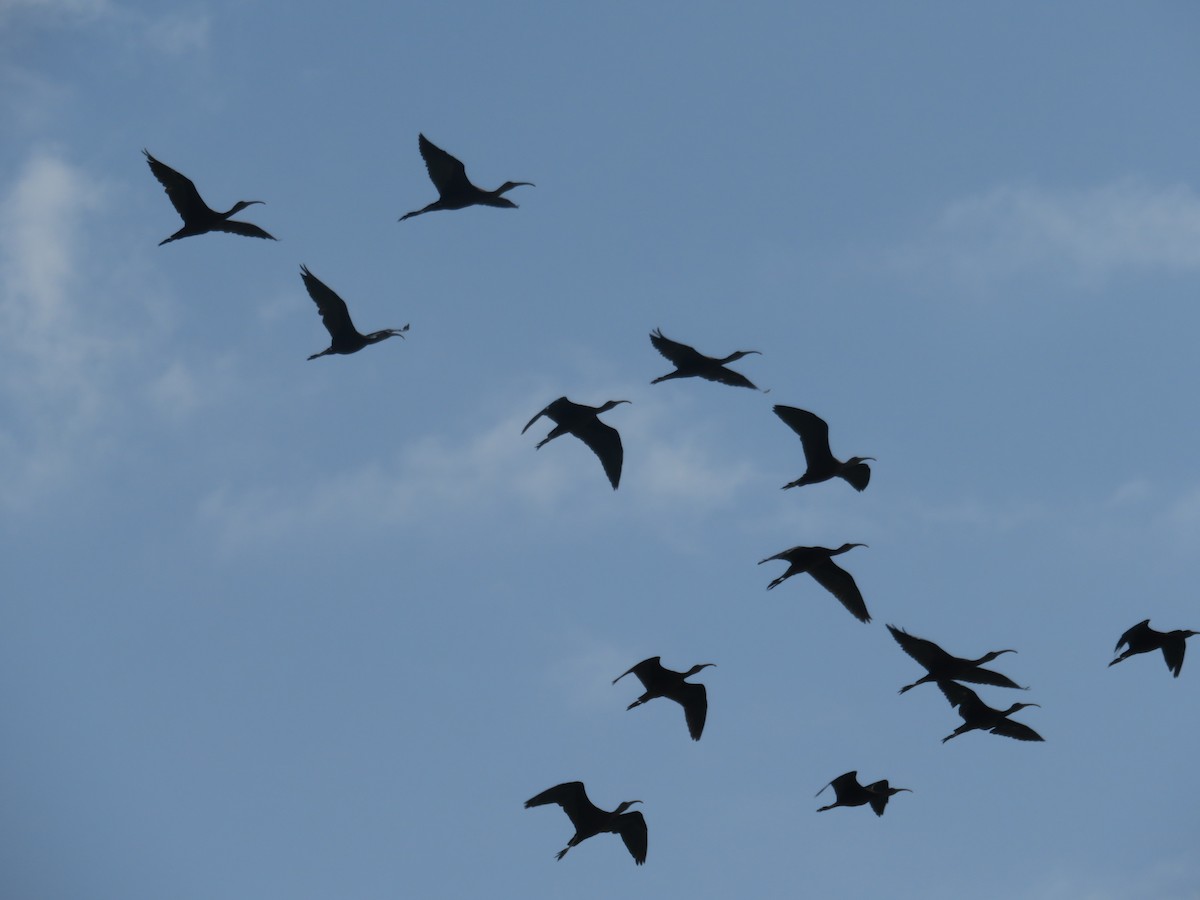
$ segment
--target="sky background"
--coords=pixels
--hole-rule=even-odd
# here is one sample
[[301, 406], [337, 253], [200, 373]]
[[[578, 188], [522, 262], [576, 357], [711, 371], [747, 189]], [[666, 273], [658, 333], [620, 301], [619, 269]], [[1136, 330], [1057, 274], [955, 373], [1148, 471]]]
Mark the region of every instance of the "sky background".
[[[189, 2], [172, 6], [111, 0], [0, 0], [0, 897], [23, 900], [730, 897], [1200, 898], [1199, 644], [1175, 681], [1157, 653], [1106, 669], [1115, 640], [1132, 623], [1200, 630], [1200, 427], [1197, 418], [1200, 245], [1199, 8], [1189, 3], [510, 4]], [[895, 693], [923, 672], [887, 635], [890, 622], [964, 657], [1013, 646], [994, 666], [1032, 691], [979, 690], [989, 704], [1041, 703], [1016, 715], [1047, 739], [1031, 745], [977, 732], [940, 744], [961, 720], [933, 686]], [[649, 862], [636, 868], [617, 837], [600, 835], [555, 862], [573, 829], [558, 808], [521, 808], [545, 787], [578, 778], [602, 808], [639, 798], [649, 827]], [[630, 399], [604, 416], [625, 441], [624, 479], [613, 493], [591, 452], [570, 437], [533, 450], [551, 423], [519, 433], [530, 416], [562, 394], [581, 404]], [[277, 244], [216, 233], [156, 247], [181, 225], [140, 150], [190, 176], [213, 208], [264, 199], [241, 216], [279, 237]], [[770, 411], [774, 402], [807, 408], [829, 420], [834, 453], [878, 457], [863, 495], [840, 481], [780, 492], [805, 469], [799, 441]], [[418, 132], [461, 159], [481, 187], [515, 179], [518, 210], [470, 209], [395, 221], [437, 198], [417, 151]], [[785, 564], [756, 562], [792, 545], [870, 544], [845, 556], [875, 620], [863, 626], [806, 576], [764, 591]], [[689, 741], [680, 708], [662, 699], [626, 713], [639, 685], [611, 678], [651, 655], [678, 670], [702, 661], [711, 709], [702, 741]], [[361, 331], [413, 324], [407, 339], [308, 362], [329, 340], [298, 276], [301, 263], [345, 298]], [[762, 350], [734, 365], [770, 395], [693, 380], [648, 384], [671, 369], [647, 341], [652, 328], [713, 355]], [[905, 788], [879, 820], [865, 808], [815, 813], [819, 787], [849, 769]]]

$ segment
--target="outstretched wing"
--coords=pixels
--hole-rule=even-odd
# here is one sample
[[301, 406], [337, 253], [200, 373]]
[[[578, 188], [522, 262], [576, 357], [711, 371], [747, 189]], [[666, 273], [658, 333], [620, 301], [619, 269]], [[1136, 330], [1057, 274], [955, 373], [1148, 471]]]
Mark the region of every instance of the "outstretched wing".
[[339, 296], [302, 265], [301, 269], [303, 281], [310, 296], [316, 304], [324, 325], [335, 341], [341, 336], [356, 331], [345, 303]]
[[185, 176], [153, 157], [145, 148], [143, 152], [153, 174], [162, 185], [176, 211], [185, 222], [204, 216], [211, 211], [201, 198], [193, 182]]
[[1023, 741], [1045, 741], [1038, 733], [1028, 726], [1005, 717], [991, 729], [992, 733]]
[[831, 786], [834, 788], [835, 795], [839, 798], [847, 792], [847, 790], [852, 790], [858, 787], [857, 774], [857, 770], [853, 770], [839, 776], [832, 780], [813, 796], [818, 796], [827, 788]]
[[952, 658], [934, 642], [914, 636], [901, 629], [889, 624], [887, 627], [892, 636], [905, 652], [930, 672], [937, 668], [944, 667]]
[[577, 426], [573, 433], [597, 455], [614, 490], [619, 486], [623, 462], [623, 448], [619, 433], [612, 427], [595, 418]]
[[809, 411], [782, 405], [774, 405], [774, 411], [800, 438], [805, 455], [810, 468], [821, 468], [830, 467], [836, 464], [829, 445], [828, 425], [824, 420]]
[[1186, 648], [1186, 639], [1181, 635], [1170, 635], [1163, 641], [1162, 650], [1167, 666], [1173, 673], [1174, 677], [1179, 677], [1184, 659]]
[[453, 194], [469, 184], [463, 163], [431, 142], [421, 133], [419, 139], [419, 150], [425, 162], [430, 179], [443, 197]]
[[743, 375], [724, 366], [720, 366], [700, 374], [705, 379], [731, 386], [748, 388], [754, 390], [760, 390], [756, 385]]
[[960, 709], [960, 715], [962, 710], [978, 706], [983, 703], [975, 692], [955, 682], [938, 680], [936, 683], [952, 706]]
[[695, 366], [699, 362], [703, 361], [708, 358], [700, 354], [693, 347], [668, 339], [662, 334], [661, 329], [657, 329], [649, 335], [653, 346], [667, 359], [679, 368]]
[[672, 697], [683, 706], [689, 733], [693, 740], [699, 740], [703, 731], [707, 714], [707, 700], [706, 689], [704, 685], [684, 682], [678, 694]]
[[583, 782], [575, 781], [560, 784], [546, 790], [525, 802], [525, 809], [543, 805], [556, 804], [560, 805], [578, 830], [582, 824], [593, 820], [601, 813], [587, 797]]
[[871, 619], [864, 600], [852, 576], [830, 559], [810, 567], [809, 572], [815, 580], [829, 591], [861, 622], [868, 623]]
[[1129, 644], [1131, 648], [1133, 640], [1136, 639], [1140, 632], [1144, 632], [1148, 630], [1150, 619], [1148, 618], [1126, 630], [1122, 635], [1114, 648], [1114, 652], [1119, 651], [1122, 645]]
[[265, 239], [278, 240], [260, 227], [249, 223], [227, 219], [212, 224], [212, 230]]
[[644, 688], [649, 689], [654, 683], [660, 679], [664, 669], [660, 662], [661, 657], [658, 656], [641, 661], [613, 680], [613, 684], [630, 673], [634, 674], [641, 682]]
[[648, 830], [642, 812], [629, 812], [619, 816], [616, 828], [629, 852], [637, 865], [643, 865], [646, 860], [648, 845]]

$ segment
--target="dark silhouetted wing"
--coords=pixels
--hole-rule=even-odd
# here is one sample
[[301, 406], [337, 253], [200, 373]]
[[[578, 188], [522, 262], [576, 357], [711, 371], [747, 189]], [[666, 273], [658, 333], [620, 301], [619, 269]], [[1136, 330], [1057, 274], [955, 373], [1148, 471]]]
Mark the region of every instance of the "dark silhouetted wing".
[[556, 804], [560, 805], [578, 831], [583, 825], [591, 825], [602, 813], [587, 797], [583, 782], [576, 781], [557, 785], [540, 793], [525, 803], [525, 809], [543, 805]]
[[982, 667], [975, 666], [973, 667], [963, 667], [956, 677], [959, 680], [980, 684], [1025, 690], [1027, 690], [1002, 674]]
[[1181, 635], [1168, 635], [1163, 641], [1161, 648], [1168, 668], [1173, 672], [1174, 677], [1179, 677], [1184, 659], [1186, 647], [1186, 639]]
[[991, 729], [992, 733], [1023, 741], [1045, 741], [1038, 733], [1028, 726], [1010, 719], [1004, 718]]
[[727, 385], [748, 388], [754, 390], [759, 390], [756, 385], [747, 378], [739, 373], [722, 366], [700, 374], [706, 379]]
[[938, 680], [936, 683], [952, 707], [960, 708], [960, 714], [964, 709], [977, 708], [983, 705], [981, 700], [975, 692], [955, 682]]
[[154, 158], [145, 148], [144, 153], [152, 173], [162, 185], [172, 204], [185, 223], [201, 219], [212, 213], [200, 196], [193, 182], [185, 176]]
[[595, 418], [589, 421], [581, 423], [572, 432], [597, 455], [614, 490], [619, 486], [623, 462], [623, 447], [618, 431]]
[[214, 230], [246, 236], [274, 240], [278, 240], [260, 227], [249, 223], [226, 219], [212, 224], [211, 229]]
[[624, 843], [637, 865], [645, 864], [648, 848], [648, 830], [642, 812], [628, 812], [618, 817], [617, 829]]
[[629, 674], [634, 674], [641, 682], [644, 688], [648, 690], [658, 685], [661, 681], [665, 669], [660, 662], [661, 657], [657, 656], [642, 661], [629, 669], [612, 681], [614, 683]]
[[906, 653], [929, 671], [944, 667], [952, 661], [952, 657], [933, 642], [912, 635], [903, 630], [889, 624], [887, 628], [897, 642]]
[[809, 572], [815, 580], [833, 594], [856, 618], [865, 623], [870, 622], [870, 616], [863, 598], [852, 576], [831, 560], [827, 560], [810, 567]]
[[1149, 618], [1129, 628], [1126, 632], [1124, 632], [1114, 648], [1114, 652], [1119, 651], [1123, 644], [1128, 644], [1132, 648], [1133, 642], [1150, 630], [1149, 625], [1150, 620]]
[[651, 342], [658, 351], [678, 368], [695, 368], [707, 361], [712, 362], [709, 358], [699, 353], [693, 347], [668, 339], [662, 334], [661, 329], [656, 329], [650, 336]]
[[881, 780], [866, 786], [866, 790], [872, 794], [868, 802], [870, 806], [877, 816], [882, 816], [890, 797], [888, 790], [889, 784], [887, 780]]
[[828, 424], [822, 419], [809, 411], [782, 405], [774, 405], [774, 412], [799, 436], [809, 467], [814, 469], [834, 467], [837, 462], [832, 455], [829, 443]]
[[340, 337], [357, 332], [351, 319], [345, 302], [335, 293], [309, 271], [305, 265], [301, 267], [303, 281], [310, 296], [316, 304], [325, 327], [335, 341]]
[[857, 779], [857, 769], [843, 774], [834, 779], [825, 786], [813, 796], [818, 796], [826, 789], [832, 785], [836, 796], [839, 800], [849, 792], [856, 790], [859, 786]]
[[870, 467], [865, 463], [860, 462], [844, 469], [839, 473], [841, 477], [857, 490], [861, 492], [868, 486], [871, 475]]
[[689, 733], [693, 740], [699, 740], [703, 731], [707, 714], [707, 699], [705, 685], [684, 682], [678, 693], [670, 696], [683, 706]]
[[464, 190], [470, 183], [466, 175], [464, 163], [438, 147], [419, 134], [419, 150], [425, 162], [430, 179], [443, 197], [449, 197]]

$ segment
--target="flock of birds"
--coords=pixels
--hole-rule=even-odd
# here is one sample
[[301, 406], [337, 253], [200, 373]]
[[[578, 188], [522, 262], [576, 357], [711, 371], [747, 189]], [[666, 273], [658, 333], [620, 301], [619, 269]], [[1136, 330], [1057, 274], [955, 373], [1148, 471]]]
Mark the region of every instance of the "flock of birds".
[[[927, 674], [898, 690], [902, 694], [922, 684], [935, 683], [963, 721], [942, 743], [976, 729], [1023, 741], [1044, 741], [1036, 731], [1010, 716], [1036, 703], [1014, 703], [1004, 710], [991, 707], [961, 682], [1020, 690], [1028, 689], [983, 665], [1014, 649], [992, 651], [972, 660], [953, 656], [931, 641], [890, 625], [886, 626], [900, 648], [924, 668]], [[602, 810], [589, 800], [582, 781], [553, 786], [526, 801], [525, 808], [558, 804], [576, 829], [558, 859], [587, 838], [604, 833], [618, 833], [637, 865], [644, 864], [647, 855], [648, 829], [642, 812], [627, 810], [641, 800], [624, 801], [611, 811]], [[613, 489], [618, 489], [623, 465], [623, 447], [619, 432], [598, 417], [628, 400], [611, 400], [598, 407], [577, 404], [562, 396], [538, 412], [522, 429], [522, 435], [543, 415], [556, 424], [536, 448], [569, 433], [583, 442], [598, 458]], [[835, 458], [830, 448], [828, 424], [813, 412], [777, 404], [773, 411], [800, 438], [807, 465], [803, 475], [783, 486], [784, 490], [841, 478], [861, 493], [870, 483], [872, 457]], [[233, 214], [263, 201], [239, 201], [226, 212], [216, 212], [204, 202], [192, 181], [143, 150], [150, 168], [181, 218], [184, 226], [159, 244], [216, 231], [271, 240], [276, 238], [257, 225], [232, 219]], [[474, 205], [517, 208], [502, 194], [530, 182], [506, 182], [492, 191], [479, 188], [468, 180], [463, 163], [421, 135], [417, 144], [439, 199], [401, 217], [400, 221], [437, 210], [457, 210]], [[759, 564], [780, 560], [789, 567], [766, 586], [771, 590], [792, 576], [807, 573], [838, 600], [857, 620], [868, 624], [872, 619], [854, 577], [832, 559], [865, 544], [845, 543], [837, 548], [795, 546], [761, 560]], [[700, 740], [708, 714], [706, 687], [686, 680], [714, 663], [696, 664], [684, 673], [665, 668], [657, 656], [634, 665], [612, 682], [634, 674], [645, 690], [627, 709], [664, 697], [681, 705], [691, 739]], [[348, 355], [391, 337], [404, 337], [410, 326], [359, 333], [343, 299], [302, 265], [301, 278], [330, 335], [330, 346], [307, 359], [333, 354]], [[668, 339], [658, 328], [649, 335], [653, 346], [676, 368], [650, 383], [694, 376], [725, 385], [761, 390], [744, 376], [727, 365], [759, 351], [740, 350], [721, 358], [708, 357], [690, 346]], [[1160, 651], [1175, 678], [1180, 675], [1188, 638], [1200, 632], [1188, 630], [1156, 631], [1146, 619], [1128, 629], [1117, 641], [1110, 667], [1135, 655]], [[891, 787], [886, 779], [862, 786], [854, 770], [832, 779], [816, 796], [832, 786], [836, 801], [817, 810], [868, 805], [880, 817], [892, 795], [911, 789]]]

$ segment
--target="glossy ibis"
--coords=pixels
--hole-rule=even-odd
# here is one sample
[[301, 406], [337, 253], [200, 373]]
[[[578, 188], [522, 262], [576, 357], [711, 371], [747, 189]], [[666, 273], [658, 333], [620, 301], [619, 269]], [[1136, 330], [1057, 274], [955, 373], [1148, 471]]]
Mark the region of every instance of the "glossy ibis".
[[623, 460], [623, 449], [619, 433], [615, 429], [599, 420], [598, 415], [622, 403], [630, 403], [624, 400], [608, 401], [599, 408], [573, 403], [565, 397], [561, 397], [551, 403], [533, 417], [522, 430], [523, 435], [543, 414], [557, 424], [545, 438], [536, 445], [537, 450], [553, 439], [568, 433], [574, 435], [589, 447], [600, 460], [613, 489], [617, 489], [621, 475]]
[[1175, 630], [1168, 632], [1161, 632], [1151, 628], [1149, 624], [1150, 619], [1146, 619], [1128, 629], [1121, 637], [1114, 648], [1114, 652], [1119, 651], [1122, 645], [1128, 645], [1127, 649], [1107, 665], [1112, 666], [1134, 655], [1161, 649], [1167, 666], [1173, 672], [1174, 678], [1179, 676], [1184, 659], [1187, 638], [1200, 633], [1192, 630]]
[[807, 572], [820, 584], [833, 594], [856, 618], [865, 623], [871, 620], [864, 600], [852, 576], [833, 562], [831, 557], [844, 553], [853, 548], [868, 545], [857, 543], [846, 543], [835, 549], [799, 546], [794, 547], [762, 560], [758, 564], [773, 560], [783, 560], [790, 564], [784, 574], [771, 581], [767, 589], [772, 589], [791, 576]]
[[821, 807], [816, 811], [820, 812], [839, 807], [851, 807], [869, 804], [877, 816], [882, 816], [890, 797], [896, 793], [904, 791], [912, 792], [908, 789], [890, 787], [886, 779], [864, 786], [857, 781], [857, 771], [850, 771], [834, 779], [814, 795], [818, 796], [827, 788], [833, 786], [836, 799], [834, 803]]
[[401, 217], [399, 222], [427, 212], [442, 210], [456, 210], [475, 205], [482, 205], [505, 208], [517, 208], [516, 204], [500, 195], [517, 186], [535, 186], [527, 182], [506, 182], [494, 191], [483, 190], [471, 183], [467, 177], [463, 163], [419, 134], [419, 149], [424, 160], [431, 180], [439, 193], [439, 199], [421, 209], [412, 211]]
[[651, 384], [656, 384], [670, 379], [690, 377], [698, 377], [732, 386], [736, 386], [759, 390], [754, 384], [741, 374], [726, 368], [726, 364], [751, 354], [761, 355], [759, 351], [747, 350], [737, 351], [724, 358], [718, 359], [701, 354], [690, 346], [670, 340], [663, 335], [660, 329], [656, 329], [650, 336], [651, 342], [661, 355], [675, 365], [676, 370], [652, 380]]
[[642, 661], [613, 680], [613, 684], [630, 673], [636, 674], [646, 691], [626, 708], [631, 709], [656, 698], [663, 697], [675, 701], [683, 707], [689, 732], [693, 740], [699, 740], [705, 724], [707, 711], [706, 688], [701, 684], [688, 683], [685, 679], [714, 664], [697, 664], [686, 672], [679, 672], [667, 669], [661, 665], [659, 656]]
[[926, 668], [927, 674], [915, 682], [901, 688], [899, 693], [903, 693], [920, 684], [941, 681], [963, 681], [1026, 690], [1004, 675], [981, 667], [1004, 653], [1017, 652], [1010, 649], [990, 652], [974, 660], [959, 658], [948, 654], [932, 641], [913, 636], [889, 624], [888, 629], [905, 652]]
[[1033, 703], [1014, 703], [1006, 710], [997, 710], [984, 703], [973, 690], [952, 681], [938, 681], [938, 685], [952, 706], [957, 708], [964, 721], [954, 732], [942, 739], [943, 743], [966, 732], [978, 729], [1024, 741], [1044, 741], [1042, 737], [1031, 728], [1007, 717], [1023, 708], [1040, 705]]
[[628, 808], [641, 800], [624, 801], [612, 812], [601, 810], [588, 799], [582, 782], [576, 781], [557, 785], [526, 801], [525, 808], [551, 804], [559, 804], [568, 816], [576, 830], [566, 847], [555, 856], [560, 861], [568, 850], [594, 835], [609, 832], [619, 834], [637, 865], [643, 865], [646, 859], [648, 843], [647, 827], [642, 812], [625, 812]]
[[277, 239], [261, 228], [249, 223], [231, 220], [230, 216], [251, 205], [264, 203], [261, 201], [239, 201], [229, 210], [223, 213], [212, 210], [201, 198], [193, 182], [185, 176], [156, 159], [144, 148], [145, 156], [152, 172], [161, 184], [184, 223], [183, 227], [169, 237], [160, 242], [159, 246], [178, 239], [214, 231], [219, 231], [272, 240]]
[[865, 461], [875, 459], [871, 457], [852, 457], [843, 462], [836, 459], [832, 454], [829, 443], [829, 430], [826, 421], [809, 411], [782, 405], [774, 405], [774, 412], [800, 437], [807, 462], [807, 470], [802, 477], [783, 486], [784, 489], [822, 482], [840, 476], [857, 490], [862, 492], [869, 483], [871, 472]]
[[331, 337], [331, 346], [325, 350], [309, 356], [310, 360], [329, 354], [352, 354], [367, 346], [394, 336], [404, 337], [410, 326], [406, 324], [402, 329], [387, 329], [364, 335], [358, 332], [352, 321], [345, 303], [342, 299], [302, 265], [301, 269], [302, 279], [309, 294], [318, 307], [323, 322]]

